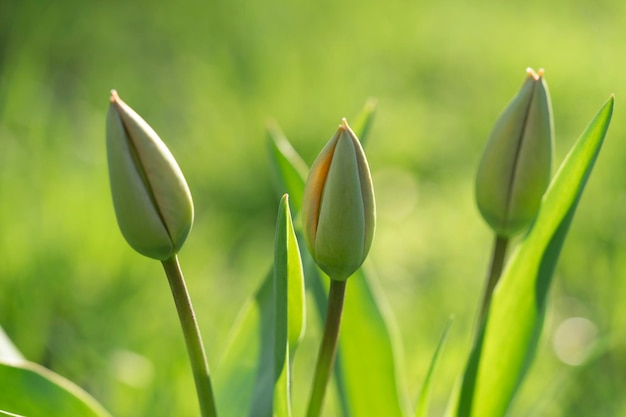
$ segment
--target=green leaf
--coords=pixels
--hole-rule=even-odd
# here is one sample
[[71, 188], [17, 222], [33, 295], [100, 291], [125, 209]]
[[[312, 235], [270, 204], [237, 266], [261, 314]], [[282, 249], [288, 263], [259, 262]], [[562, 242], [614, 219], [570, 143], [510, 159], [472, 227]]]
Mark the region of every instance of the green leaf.
[[215, 391], [219, 416], [241, 416], [268, 417], [272, 415], [273, 382], [274, 370], [274, 355], [273, 304], [274, 300], [273, 279], [273, 272], [270, 271], [253, 297], [242, 307], [237, 321], [233, 326], [229, 340], [224, 351], [224, 355], [218, 364], [215, 374]]
[[452, 317], [446, 323], [444, 330], [436, 348], [435, 352], [433, 356], [426, 376], [424, 380], [420, 394], [417, 403], [415, 417], [426, 417], [428, 414], [429, 399], [432, 379], [433, 377], [434, 371], [439, 360], [440, 355], [446, 340], [450, 328], [452, 323]]
[[17, 414], [10, 413], [6, 411], [0, 410], [0, 416], [4, 416], [19, 417], [25, 417]]
[[611, 118], [614, 100], [611, 96], [575, 144], [561, 166], [544, 197], [538, 214], [531, 228], [512, 255], [494, 292], [486, 323], [482, 328], [466, 369], [457, 412], [457, 416], [490, 417], [499, 417], [505, 414], [532, 361], [542, 327], [547, 296], [555, 266], [578, 202], [603, 142]]
[[350, 417], [386, 416], [391, 417], [408, 415], [408, 403], [404, 394], [404, 388], [398, 377], [398, 363], [395, 348], [398, 344], [395, 338], [389, 309], [384, 300], [372, 273], [365, 273], [362, 268], [348, 279], [339, 344], [335, 377], [339, 379], [340, 395], [345, 398], [344, 403]]
[[360, 142], [364, 147], [369, 136], [377, 107], [377, 101], [373, 98], [369, 98], [365, 104], [360, 114], [350, 123]]
[[110, 417], [109, 413], [82, 389], [68, 380], [36, 364], [26, 361], [19, 363], [8, 363], [0, 360], [0, 409], [9, 411], [16, 414], [31, 417]]
[[[216, 395], [219, 414], [226, 416], [249, 416], [260, 417], [273, 415], [273, 399], [277, 399], [277, 408], [282, 411], [275, 415], [288, 415], [288, 398], [289, 368], [293, 360], [295, 350], [304, 332], [305, 314], [304, 286], [301, 262], [286, 198], [282, 198], [277, 225], [275, 271], [268, 273], [254, 297], [243, 307], [238, 320], [234, 326], [223, 357], [216, 370]], [[275, 314], [275, 309], [284, 313]]]
[[297, 241], [292, 222], [287, 195], [284, 195], [280, 203], [276, 229], [275, 244], [274, 277], [274, 330], [275, 334], [274, 353], [274, 416], [281, 417], [291, 417], [290, 390], [291, 366], [295, 351], [304, 334], [305, 320], [305, 301], [304, 278], [301, 259]]
[[25, 362], [25, 359], [6, 334], [0, 325], [0, 361], [17, 364]]
[[0, 415], [18, 416], [23, 415], [31, 417], [45, 416], [50, 417], [70, 417], [74, 416], [95, 417], [106, 417], [110, 414], [88, 394], [79, 387], [68, 380], [41, 366], [27, 361], [17, 349], [0, 326]]
[[294, 217], [299, 212], [301, 208], [305, 181], [308, 170], [307, 166], [280, 129], [276, 123], [270, 123], [267, 127], [267, 144], [269, 152], [271, 173], [280, 196], [286, 193], [290, 195], [290, 204], [293, 208]]

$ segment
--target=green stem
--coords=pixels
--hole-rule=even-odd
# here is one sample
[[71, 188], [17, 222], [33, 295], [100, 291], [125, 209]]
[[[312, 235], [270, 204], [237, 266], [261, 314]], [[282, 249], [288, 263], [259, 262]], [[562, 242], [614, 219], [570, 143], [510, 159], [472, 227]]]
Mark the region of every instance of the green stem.
[[216, 417], [217, 413], [211, 383], [208, 364], [195, 314], [178, 260], [177, 256], [175, 255], [170, 258], [162, 262], [168, 279], [179, 317], [185, 340], [195, 381], [202, 417]]
[[487, 312], [491, 302], [494, 289], [499, 280], [504, 266], [504, 262], [509, 241], [507, 237], [496, 235], [493, 250], [487, 285], [485, 289], [478, 325], [480, 330], [486, 317]]
[[312, 390], [306, 417], [317, 417], [320, 415], [326, 390], [334, 364], [344, 301], [346, 284], [346, 281], [336, 281], [331, 279], [326, 319], [323, 337], [320, 347], [314, 377]]

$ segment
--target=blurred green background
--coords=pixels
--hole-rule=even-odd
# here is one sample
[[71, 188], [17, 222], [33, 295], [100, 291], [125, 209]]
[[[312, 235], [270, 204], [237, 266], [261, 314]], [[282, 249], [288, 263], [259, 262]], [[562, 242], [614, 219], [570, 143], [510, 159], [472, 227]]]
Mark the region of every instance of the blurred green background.
[[[339, 1], [219, 0], [178, 2], [66, 0], [0, 0], [0, 324], [29, 359], [42, 363], [86, 388], [116, 416], [194, 416], [198, 413], [189, 366], [168, 285], [159, 264], [133, 253], [118, 231], [109, 194], [103, 123], [112, 87], [161, 134], [184, 170], [195, 200], [196, 222], [180, 258], [199, 318], [210, 362], [214, 369], [239, 308], [259, 284], [270, 262], [278, 197], [272, 187], [266, 153], [264, 125], [274, 117], [309, 165], [344, 117], [355, 117], [368, 97], [377, 97], [379, 108], [367, 150], [377, 193], [379, 223], [370, 259], [397, 320], [409, 396], [415, 399], [444, 323], [451, 314], [456, 317], [434, 385], [433, 415], [441, 415], [448, 395], [466, 357], [491, 246], [491, 237], [473, 202], [473, 175], [485, 140], [496, 117], [523, 82], [526, 67], [544, 68], [553, 99], [558, 163], [611, 92], [616, 94], [617, 106], [607, 140], [581, 202], [559, 264], [537, 360], [510, 415], [515, 416], [626, 416], [626, 288], [622, 278], [626, 272], [625, 115], [621, 101], [626, 95], [626, 3], [618, 0], [552, 1]], [[312, 327], [301, 350], [304, 358], [315, 351], [320, 330]], [[301, 361], [294, 371], [308, 379], [310, 362]], [[307, 393], [297, 392], [295, 403], [304, 403]]]

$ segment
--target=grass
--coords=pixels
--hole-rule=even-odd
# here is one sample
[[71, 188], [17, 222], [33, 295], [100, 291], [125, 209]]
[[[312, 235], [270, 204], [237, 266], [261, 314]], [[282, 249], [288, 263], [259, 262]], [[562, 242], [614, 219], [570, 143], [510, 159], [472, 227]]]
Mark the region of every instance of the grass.
[[[196, 224], [180, 257], [203, 332], [210, 363], [216, 363], [238, 309], [260, 281], [272, 258], [271, 248], [278, 197], [272, 194], [263, 130], [267, 118], [275, 118], [309, 165], [342, 118], [355, 116], [368, 96], [378, 97], [379, 111], [367, 149], [381, 212], [371, 257], [399, 325], [406, 357], [408, 388], [416, 396], [447, 315], [457, 315], [433, 388], [435, 411], [441, 410], [467, 353], [492, 240], [473, 203], [473, 178], [483, 144], [494, 119], [521, 84], [526, 66], [545, 67], [555, 113], [558, 161], [610, 93], [616, 93], [617, 105], [607, 142], [580, 205], [555, 278], [547, 324], [537, 361], [512, 415], [526, 415], [542, 397], [547, 405], [537, 415], [617, 416], [624, 412], [626, 313], [623, 308], [626, 241], [620, 228], [624, 224], [625, 130], [621, 98], [626, 97], [624, 5], [620, 1], [504, 3], [488, 0], [471, 5], [460, 1], [420, 3], [361, 1], [290, 3], [277, 1], [189, 2], [175, 6], [150, 2], [83, 2], [67, 0], [48, 4], [28, 0], [0, 3], [0, 252], [0, 323], [28, 358], [42, 363], [86, 387], [117, 416], [192, 416], [197, 412], [192, 383], [167, 284], [158, 265], [134, 254], [117, 230], [108, 188], [103, 121], [112, 87], [162, 135], [186, 174], [196, 204]], [[560, 363], [552, 350], [551, 336], [562, 318], [584, 315], [597, 326], [599, 342], [606, 342], [597, 359], [578, 369]], [[115, 359], [125, 350], [137, 353], [152, 361], [152, 378], [130, 384], [121, 378]], [[574, 374], [567, 386], [557, 382], [560, 373]]]

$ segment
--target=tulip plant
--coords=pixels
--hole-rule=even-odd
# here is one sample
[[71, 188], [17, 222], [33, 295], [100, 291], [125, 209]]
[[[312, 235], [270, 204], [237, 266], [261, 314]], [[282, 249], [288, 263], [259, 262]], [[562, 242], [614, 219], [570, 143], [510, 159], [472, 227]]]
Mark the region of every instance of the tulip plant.
[[[306, 330], [306, 291], [313, 293], [314, 308], [326, 320], [310, 387], [306, 417], [330, 416], [323, 399], [331, 386], [337, 390], [338, 415], [360, 417], [378, 416], [427, 417], [429, 390], [449, 327], [445, 328], [416, 402], [411, 404], [400, 383], [394, 350], [379, 297], [379, 283], [365, 262], [375, 234], [376, 210], [374, 187], [362, 143], [368, 138], [375, 107], [369, 103], [352, 128], [344, 118], [309, 170], [275, 125], [268, 130], [271, 164], [281, 189], [274, 245], [274, 259], [264, 280], [241, 314], [221, 362], [210, 373], [197, 321], [205, 319], [194, 311], [177, 256], [191, 230], [194, 214], [191, 194], [179, 165], [157, 133], [113, 91], [106, 120], [106, 141], [113, 206], [122, 235], [136, 252], [161, 262], [170, 285], [185, 340], [202, 417], [293, 416], [292, 403], [305, 404], [306, 398], [293, 398], [291, 383], [300, 377], [293, 370], [294, 356]], [[550, 99], [543, 72], [529, 70], [521, 88], [496, 121], [478, 165], [475, 193], [477, 207], [494, 234], [494, 246], [472, 348], [456, 385], [452, 387], [446, 417], [504, 417], [531, 364], [541, 329], [553, 272], [569, 226], [608, 129], [613, 109], [613, 96], [608, 99], [552, 176], [554, 130]], [[106, 417], [110, 414], [81, 388], [50, 371], [25, 359], [0, 331], [0, 416]]]

